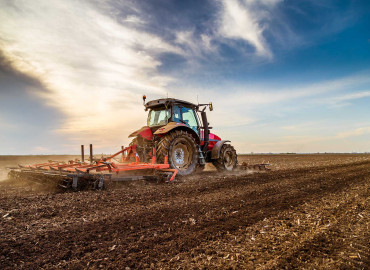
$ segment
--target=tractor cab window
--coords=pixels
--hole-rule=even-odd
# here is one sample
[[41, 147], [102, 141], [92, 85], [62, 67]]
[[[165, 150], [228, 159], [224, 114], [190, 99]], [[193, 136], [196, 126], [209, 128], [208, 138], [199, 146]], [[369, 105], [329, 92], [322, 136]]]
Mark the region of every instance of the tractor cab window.
[[161, 108], [163, 109], [154, 109], [150, 111], [148, 118], [148, 125], [149, 127], [165, 125], [168, 123], [168, 119], [170, 118], [170, 111], [167, 109]]
[[192, 128], [195, 132], [199, 134], [199, 131], [197, 117], [193, 109], [185, 107], [175, 105], [172, 109], [172, 121], [185, 124]]
[[174, 122], [180, 122], [182, 121], [181, 114], [181, 108], [177, 106], [173, 106], [173, 118], [172, 118]]
[[182, 114], [182, 119], [183, 123], [184, 123], [194, 130], [195, 132], [199, 134], [198, 125], [198, 123], [194, 110], [190, 108], [183, 107], [181, 108]]

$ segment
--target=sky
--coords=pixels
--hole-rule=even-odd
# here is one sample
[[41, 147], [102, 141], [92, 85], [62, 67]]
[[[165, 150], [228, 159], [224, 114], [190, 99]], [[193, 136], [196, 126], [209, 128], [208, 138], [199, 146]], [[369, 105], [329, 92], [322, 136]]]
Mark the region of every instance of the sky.
[[145, 125], [147, 116], [142, 103], [143, 93], [150, 100], [169, 96], [197, 103], [213, 102], [214, 111], [207, 113], [213, 131], [223, 139], [231, 140], [238, 153], [370, 152], [370, 1], [302, 0], [161, 0], [141, 1], [127, 0], [113, 1], [83, 0], [0, 0], [0, 155], [43, 154], [79, 154], [80, 144], [94, 144], [95, 153], [112, 153], [129, 144], [128, 134]]

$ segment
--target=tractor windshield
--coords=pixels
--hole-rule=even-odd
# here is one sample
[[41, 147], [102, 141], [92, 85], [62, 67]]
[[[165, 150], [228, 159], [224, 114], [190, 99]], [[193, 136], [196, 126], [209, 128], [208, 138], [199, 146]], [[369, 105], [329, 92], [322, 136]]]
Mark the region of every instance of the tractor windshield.
[[159, 109], [152, 109], [149, 114], [148, 119], [148, 125], [149, 127], [165, 125], [168, 123], [168, 119], [170, 118], [171, 114], [169, 109], [161, 108]]

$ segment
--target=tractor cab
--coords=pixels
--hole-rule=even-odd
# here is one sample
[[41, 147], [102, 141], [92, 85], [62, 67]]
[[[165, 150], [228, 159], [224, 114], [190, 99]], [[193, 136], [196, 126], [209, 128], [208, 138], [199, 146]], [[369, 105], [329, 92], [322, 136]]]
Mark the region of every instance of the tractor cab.
[[174, 99], [159, 99], [157, 100], [151, 101], [145, 104], [146, 110], [150, 110], [148, 116], [147, 125], [154, 131], [161, 127], [166, 125], [171, 122], [183, 124], [187, 126], [193, 130], [200, 137], [200, 122], [198, 117], [196, 113], [197, 105], [185, 101]]

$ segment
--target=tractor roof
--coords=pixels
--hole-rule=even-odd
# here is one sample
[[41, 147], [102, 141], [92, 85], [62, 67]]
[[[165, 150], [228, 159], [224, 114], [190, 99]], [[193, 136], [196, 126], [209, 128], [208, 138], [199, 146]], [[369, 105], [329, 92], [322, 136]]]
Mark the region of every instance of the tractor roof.
[[184, 105], [189, 107], [194, 108], [198, 107], [198, 105], [185, 101], [177, 99], [171, 98], [162, 98], [164, 99], [159, 99], [150, 101], [145, 104], [146, 109], [151, 108], [166, 106], [171, 106], [175, 104]]

